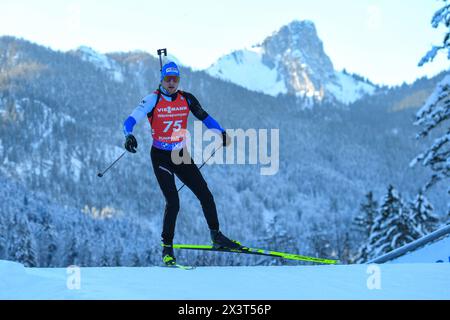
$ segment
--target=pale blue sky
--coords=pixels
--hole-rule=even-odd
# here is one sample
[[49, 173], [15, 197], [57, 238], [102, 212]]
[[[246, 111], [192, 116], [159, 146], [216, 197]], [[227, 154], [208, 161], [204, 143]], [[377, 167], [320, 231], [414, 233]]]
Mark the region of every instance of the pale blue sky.
[[156, 49], [165, 47], [185, 64], [197, 69], [207, 67], [222, 55], [260, 42], [279, 28], [295, 19], [308, 19], [315, 23], [326, 52], [330, 57], [336, 69], [346, 69], [360, 74], [377, 83], [388, 84], [399, 84], [404, 81], [409, 82], [423, 75], [432, 75], [449, 68], [450, 64], [443, 53], [435, 62], [420, 68], [416, 65], [432, 44], [442, 43], [444, 29], [433, 29], [430, 23], [433, 13], [442, 5], [442, 1], [434, 0], [223, 0], [173, 0], [169, 1], [125, 0], [0, 0], [0, 35], [14, 35], [60, 50], [70, 50], [84, 44], [102, 52], [143, 50], [155, 55]]

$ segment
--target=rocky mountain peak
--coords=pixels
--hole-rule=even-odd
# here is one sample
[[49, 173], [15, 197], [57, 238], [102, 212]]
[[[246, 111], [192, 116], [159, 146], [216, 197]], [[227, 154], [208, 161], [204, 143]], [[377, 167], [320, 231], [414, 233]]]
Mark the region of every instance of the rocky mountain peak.
[[323, 44], [318, 35], [315, 25], [310, 21], [300, 21], [296, 20], [283, 27], [265, 40], [261, 45], [264, 49], [265, 54], [264, 61], [272, 61], [276, 63], [278, 71], [284, 76], [288, 93], [293, 94], [319, 95], [324, 83], [333, 79], [334, 75], [334, 68], [330, 59], [324, 51]]
[[238, 84], [248, 89], [272, 95], [285, 94], [312, 98], [319, 101], [327, 97], [346, 104], [356, 101], [366, 94], [371, 94], [375, 91], [375, 87], [348, 74], [336, 71], [330, 58], [325, 52], [323, 43], [318, 34], [314, 22], [295, 20], [283, 26], [259, 44], [253, 46], [249, 49], [243, 49], [222, 57], [206, 71], [211, 75]]

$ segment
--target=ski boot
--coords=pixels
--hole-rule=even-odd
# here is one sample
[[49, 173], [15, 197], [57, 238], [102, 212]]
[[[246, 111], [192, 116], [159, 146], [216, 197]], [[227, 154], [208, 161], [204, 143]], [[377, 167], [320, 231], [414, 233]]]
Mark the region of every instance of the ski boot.
[[211, 230], [211, 236], [213, 247], [216, 249], [240, 250], [244, 247], [238, 242], [234, 240], [232, 240], [223, 235], [219, 230]]
[[176, 258], [175, 258], [172, 244], [165, 244], [163, 243], [161, 244], [163, 248], [162, 255], [163, 263], [168, 266], [172, 266], [176, 264]]

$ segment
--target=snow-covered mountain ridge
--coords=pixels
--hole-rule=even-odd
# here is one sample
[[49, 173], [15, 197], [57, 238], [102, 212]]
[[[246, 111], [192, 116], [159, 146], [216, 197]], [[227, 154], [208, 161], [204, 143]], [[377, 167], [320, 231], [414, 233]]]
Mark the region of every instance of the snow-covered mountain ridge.
[[324, 51], [323, 44], [318, 35], [314, 23], [310, 21], [293, 21], [276, 32], [261, 43], [248, 48], [236, 51], [222, 57], [205, 71], [212, 76], [235, 83], [248, 89], [274, 96], [281, 94], [287, 94], [310, 97], [318, 101], [328, 98], [346, 104], [352, 103], [361, 98], [366, 94], [372, 95], [378, 87], [368, 81], [356, 76], [351, 75], [344, 71], [336, 71], [330, 59]]

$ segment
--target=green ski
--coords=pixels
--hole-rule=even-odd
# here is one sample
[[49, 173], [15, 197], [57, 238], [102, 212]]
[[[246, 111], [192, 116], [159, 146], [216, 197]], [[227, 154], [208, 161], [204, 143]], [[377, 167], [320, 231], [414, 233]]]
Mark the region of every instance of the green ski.
[[196, 268], [193, 266], [189, 266], [177, 264], [173, 264], [171, 265], [166, 265], [163, 267], [172, 268], [176, 268], [184, 270], [193, 270]]
[[336, 260], [319, 258], [295, 254], [279, 252], [253, 248], [243, 246], [241, 249], [233, 249], [235, 250], [216, 248], [211, 245], [201, 245], [179, 244], [174, 244], [173, 247], [175, 249], [198, 250], [211, 251], [223, 252], [240, 253], [258, 255], [268, 256], [281, 258], [290, 260], [305, 261], [317, 263], [322, 264], [328, 264], [332, 265], [340, 263]]

